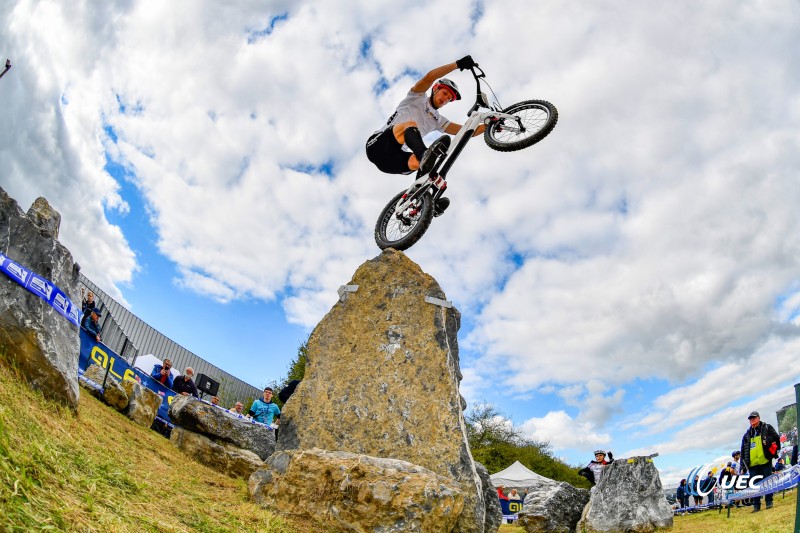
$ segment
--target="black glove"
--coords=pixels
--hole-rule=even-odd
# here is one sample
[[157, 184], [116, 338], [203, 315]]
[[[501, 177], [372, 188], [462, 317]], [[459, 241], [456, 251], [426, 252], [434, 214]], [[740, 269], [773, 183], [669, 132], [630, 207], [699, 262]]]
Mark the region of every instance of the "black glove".
[[610, 451], [608, 451], [608, 460], [609, 462], [613, 462], [614, 461], [612, 452]]
[[476, 65], [474, 61], [470, 55], [467, 55], [462, 58], [456, 61], [457, 68], [461, 69], [459, 70], [472, 69]]

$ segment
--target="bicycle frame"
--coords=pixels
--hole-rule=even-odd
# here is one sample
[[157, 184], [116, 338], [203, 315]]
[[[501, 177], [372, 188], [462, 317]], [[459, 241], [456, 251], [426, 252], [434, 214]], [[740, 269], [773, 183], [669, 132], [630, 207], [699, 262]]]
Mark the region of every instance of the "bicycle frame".
[[[428, 174], [420, 176], [414, 181], [395, 206], [395, 214], [402, 214], [411, 206], [411, 202], [426, 193], [428, 189], [432, 187], [436, 189], [433, 195], [434, 202], [440, 198], [447, 186], [445, 177], [481, 123], [487, 125], [505, 118], [517, 123], [518, 131], [524, 131], [524, 127], [518, 118], [493, 107], [488, 102], [486, 96], [481, 90], [481, 84], [480, 79], [485, 77], [485, 73], [476, 65], [471, 70], [476, 82], [476, 101], [468, 113], [468, 118], [456, 134], [447, 152], [439, 165]], [[488, 111], [478, 112], [481, 108], [488, 109]], [[507, 123], [506, 129], [513, 130]]]

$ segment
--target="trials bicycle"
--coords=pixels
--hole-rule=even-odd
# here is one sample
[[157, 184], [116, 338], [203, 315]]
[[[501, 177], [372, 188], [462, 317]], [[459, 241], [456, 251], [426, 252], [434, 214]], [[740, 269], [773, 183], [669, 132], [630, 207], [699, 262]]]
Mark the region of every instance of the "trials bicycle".
[[442, 135], [430, 146], [437, 158], [429, 174], [417, 174], [417, 178], [408, 189], [399, 193], [384, 207], [377, 221], [374, 233], [376, 243], [380, 249], [393, 248], [399, 250], [406, 250], [416, 243], [428, 229], [434, 216], [435, 205], [447, 187], [446, 177], [452, 166], [480, 124], [485, 124], [484, 140], [490, 148], [500, 151], [515, 151], [531, 146], [546, 137], [555, 127], [558, 117], [557, 109], [551, 103], [541, 100], [521, 101], [502, 110], [496, 98], [491, 104], [481, 87], [486, 73], [476, 64], [471, 70], [476, 83], [476, 101], [468, 113], [468, 119], [451, 141], [450, 135]]

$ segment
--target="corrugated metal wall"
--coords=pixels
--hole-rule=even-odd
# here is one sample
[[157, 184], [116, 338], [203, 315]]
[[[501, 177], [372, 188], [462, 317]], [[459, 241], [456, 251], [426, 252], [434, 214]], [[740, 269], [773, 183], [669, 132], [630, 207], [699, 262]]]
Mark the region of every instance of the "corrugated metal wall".
[[[206, 361], [162, 334], [136, 316], [111, 297], [81, 273], [80, 278], [83, 288], [93, 291], [104, 313], [101, 319], [104, 344], [124, 357], [130, 364], [137, 355], [153, 354], [160, 359], [168, 358], [172, 361], [174, 368], [182, 372], [188, 365], [194, 369], [196, 378], [197, 374], [204, 374], [220, 383], [219, 394], [223, 406], [230, 407], [237, 401], [241, 401], [247, 406], [251, 401], [261, 397], [261, 390], [226, 372]], [[153, 369], [141, 369], [148, 372]]]

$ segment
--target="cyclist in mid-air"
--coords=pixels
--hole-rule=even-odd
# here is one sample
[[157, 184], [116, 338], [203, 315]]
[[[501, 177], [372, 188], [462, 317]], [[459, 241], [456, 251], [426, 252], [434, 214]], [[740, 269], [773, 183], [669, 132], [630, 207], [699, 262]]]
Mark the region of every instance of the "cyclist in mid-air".
[[[450, 142], [434, 143], [429, 149], [425, 145], [422, 137], [435, 130], [454, 135], [459, 131], [461, 125], [450, 121], [439, 114], [438, 110], [450, 102], [462, 99], [457, 86], [453, 81], [443, 77], [457, 68], [461, 70], [474, 68], [475, 64], [471, 56], [467, 55], [455, 62], [440, 66], [430, 71], [414, 85], [384, 126], [369, 137], [366, 144], [367, 158], [383, 172], [393, 174], [408, 174], [418, 170], [420, 176], [430, 172], [437, 158], [437, 149], [447, 150]], [[449, 205], [450, 199], [442, 197], [436, 202], [434, 216], [440, 216]], [[485, 126], [481, 125], [476, 129], [473, 136], [483, 133]], [[426, 92], [433, 87], [430, 96], [426, 96]], [[404, 146], [411, 152], [403, 150]]]

